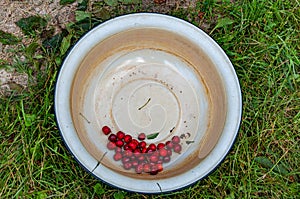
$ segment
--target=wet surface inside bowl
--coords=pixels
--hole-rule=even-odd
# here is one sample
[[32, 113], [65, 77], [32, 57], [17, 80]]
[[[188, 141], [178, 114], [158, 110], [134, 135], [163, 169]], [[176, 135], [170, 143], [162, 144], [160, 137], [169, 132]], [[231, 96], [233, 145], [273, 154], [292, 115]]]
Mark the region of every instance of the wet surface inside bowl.
[[[86, 55], [77, 72], [73, 83], [71, 99], [72, 118], [79, 138], [89, 153], [103, 165], [109, 169], [133, 178], [154, 179], [166, 178], [186, 172], [197, 165], [202, 159], [206, 157], [216, 144], [222, 131], [226, 116], [226, 97], [222, 80], [215, 67], [206, 55], [203, 50], [193, 44], [189, 40], [169, 31], [149, 28], [125, 31], [112, 36], [102, 41]], [[155, 139], [145, 141], [149, 143], [164, 143], [176, 135], [181, 137], [182, 152], [173, 154], [170, 162], [164, 165], [164, 170], [156, 175], [142, 174], [136, 174], [133, 169], [125, 170], [121, 163], [113, 160], [114, 152], [107, 149], [107, 137], [100, 131], [103, 125], [109, 125], [114, 133], [121, 130], [135, 138], [142, 132], [146, 134], [159, 133]]]

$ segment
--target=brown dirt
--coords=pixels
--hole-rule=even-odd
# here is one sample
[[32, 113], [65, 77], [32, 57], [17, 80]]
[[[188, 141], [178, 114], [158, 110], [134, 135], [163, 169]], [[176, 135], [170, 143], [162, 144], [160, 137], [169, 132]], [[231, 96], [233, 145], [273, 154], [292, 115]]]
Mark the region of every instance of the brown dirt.
[[[59, 5], [59, 0], [0, 0], [0, 30], [10, 33], [22, 39], [21, 44], [15, 45], [3, 45], [0, 42], [0, 60], [4, 60], [9, 65], [11, 65], [17, 57], [21, 62], [24, 56], [18, 54], [18, 50], [22, 45], [26, 45], [32, 41], [24, 35], [20, 29], [15, 23], [19, 20], [30, 16], [39, 15], [49, 19], [49, 25], [52, 26], [57, 27], [57, 22], [61, 23], [61, 26], [69, 22], [71, 18], [70, 15], [75, 12], [76, 6], [76, 2], [70, 5], [64, 6]], [[0, 69], [0, 96], [9, 94], [11, 90], [21, 90], [27, 87], [28, 82], [28, 78], [27, 74], [20, 74], [13, 70]]]
[[[48, 25], [56, 28], [57, 32], [68, 23], [74, 20], [75, 12], [77, 6], [76, 2], [70, 5], [62, 6], [59, 4], [60, 0], [0, 0], [0, 30], [13, 34], [22, 39], [21, 44], [15, 45], [4, 45], [0, 42], [0, 63], [4, 62], [10, 65], [17, 59], [21, 60], [25, 57], [18, 53], [18, 49], [31, 43], [33, 41], [24, 35], [20, 29], [15, 23], [19, 20], [30, 16], [39, 15], [49, 20]], [[28, 79], [27, 75], [18, 73], [13, 70], [11, 71], [0, 68], [0, 97], [8, 93], [15, 88], [21, 88], [23, 89], [27, 87]], [[163, 0], [165, 1], [157, 0], [142, 0], [142, 6], [149, 8], [149, 5], [152, 5], [148, 11], [153, 12], [165, 13], [172, 9], [180, 7], [182, 8], [195, 6], [196, 0]], [[90, 0], [88, 11], [91, 10], [93, 3], [101, 1], [102, 0]]]
[[[26, 45], [26, 44], [30, 43], [30, 39], [26, 38], [23, 34], [20, 29], [15, 23], [20, 19], [35, 15], [39, 15], [49, 19], [49, 25], [56, 25], [58, 20], [62, 26], [70, 21], [70, 15], [75, 12], [76, 7], [76, 3], [67, 6], [63, 6], [59, 5], [59, 0], [32, 0], [20, 1], [4, 0], [0, 0], [0, 29], [6, 32], [11, 33], [20, 38], [22, 38], [22, 43]], [[12, 57], [13, 53], [8, 51], [17, 50], [18, 46], [3, 45], [2, 46], [0, 42], [0, 59], [3, 59], [9, 62], [11, 62]]]

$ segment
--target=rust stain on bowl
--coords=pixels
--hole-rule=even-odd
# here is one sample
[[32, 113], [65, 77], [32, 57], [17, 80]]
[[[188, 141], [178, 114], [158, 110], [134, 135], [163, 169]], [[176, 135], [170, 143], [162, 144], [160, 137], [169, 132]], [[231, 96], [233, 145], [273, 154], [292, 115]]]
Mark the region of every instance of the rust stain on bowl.
[[[71, 96], [71, 103], [72, 117], [75, 128], [80, 139], [88, 152], [103, 165], [119, 173], [133, 178], [146, 179], [160, 179], [172, 177], [188, 171], [200, 163], [212, 150], [218, 141], [223, 129], [225, 121], [227, 109], [226, 95], [222, 80], [212, 61], [208, 57], [205, 53], [205, 49], [201, 49], [193, 44], [191, 41], [176, 34], [176, 33], [164, 30], [151, 28], [146, 28], [142, 29], [135, 29], [119, 33], [108, 38], [96, 45], [87, 55], [81, 63], [74, 79]], [[105, 70], [100, 68], [102, 63], [109, 57], [121, 51], [129, 52], [141, 49], [152, 49], [165, 52], [174, 55], [190, 65], [192, 69], [205, 89], [206, 96], [209, 102], [208, 109], [209, 109], [207, 129], [202, 139], [196, 143], [192, 143], [198, 145], [197, 149], [176, 164], [154, 176], [146, 174], [140, 174], [138, 175], [133, 172], [129, 172], [121, 169], [120, 165], [111, 159], [109, 155], [103, 156], [108, 150], [102, 150], [95, 143], [93, 139], [87, 134], [86, 125], [91, 125], [93, 125], [95, 129], [99, 129], [99, 134], [102, 133], [95, 118], [84, 118], [80, 115], [85, 113], [84, 107], [86, 91], [92, 77], [96, 70]], [[107, 136], [99, 135], [102, 138], [97, 142], [105, 148], [107, 141]], [[101, 113], [113, 117], [112, 111], [109, 113]], [[182, 146], [188, 147], [186, 144]], [[197, 134], [197, 132], [192, 133]]]

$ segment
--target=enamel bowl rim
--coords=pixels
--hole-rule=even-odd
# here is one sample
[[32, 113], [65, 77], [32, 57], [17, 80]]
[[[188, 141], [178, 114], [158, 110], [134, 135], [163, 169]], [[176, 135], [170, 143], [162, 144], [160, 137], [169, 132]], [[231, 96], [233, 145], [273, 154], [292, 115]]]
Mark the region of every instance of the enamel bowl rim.
[[[238, 134], [241, 120], [242, 110], [242, 96], [238, 78], [235, 72], [234, 68], [229, 59], [221, 47], [209, 36], [205, 32], [193, 25], [183, 20], [168, 15], [149, 13], [139, 13], [135, 14], [130, 14], [114, 18], [103, 23], [94, 28], [82, 37], [73, 47], [64, 61], [58, 75], [55, 90], [54, 108], [55, 108], [56, 121], [62, 138], [71, 154], [84, 169], [102, 181], [110, 185], [127, 191], [143, 193], [164, 193], [182, 189], [193, 184], [207, 176], [217, 168], [225, 158], [233, 145]], [[222, 75], [228, 103], [228, 111], [223, 132], [217, 144], [210, 154], [203, 160], [204, 164], [208, 165], [208, 169], [200, 175], [198, 175], [197, 167], [191, 171], [174, 178], [159, 180], [159, 187], [157, 181], [147, 181], [123, 178], [115, 181], [110, 179], [119, 178], [118, 174], [112, 173], [106, 167], [100, 167], [98, 171], [94, 171], [97, 161], [87, 152], [77, 136], [72, 120], [70, 108], [70, 95], [72, 87], [72, 81], [75, 76], [77, 67], [79, 67], [80, 63], [88, 52], [99, 42], [108, 37], [120, 32], [136, 28], [141, 28], [145, 27], [152, 27], [175, 31], [177, 33], [183, 35], [192, 40], [205, 49], [208, 55], [220, 71], [217, 71]], [[99, 173], [104, 173], [104, 176], [99, 176]], [[196, 39], [201, 37], [201, 41]]]

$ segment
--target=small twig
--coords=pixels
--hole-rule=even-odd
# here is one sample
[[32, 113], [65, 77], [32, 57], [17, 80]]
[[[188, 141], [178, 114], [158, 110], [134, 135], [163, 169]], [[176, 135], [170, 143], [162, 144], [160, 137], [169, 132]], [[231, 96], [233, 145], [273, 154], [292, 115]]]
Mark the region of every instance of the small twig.
[[170, 131], [171, 134], [175, 128], [174, 126]]
[[186, 144], [190, 144], [195, 142], [194, 141], [186, 141]]
[[158, 186], [161, 192], [162, 192], [162, 189], [159, 183], [156, 183]]
[[93, 168], [91, 172], [93, 173], [96, 168], [100, 165], [100, 162], [97, 162], [96, 166]]
[[151, 98], [149, 98], [146, 102], [145, 104], [138, 108], [138, 110], [140, 110], [144, 108], [151, 100]]
[[106, 151], [101, 158], [99, 162], [100, 164], [107, 153], [107, 151]]
[[97, 164], [91, 172], [95, 172], [94, 171], [101, 163], [103, 159], [107, 153], [107, 150], [102, 156], [100, 160], [99, 160]]
[[91, 122], [81, 113], [79, 113], [81, 117], [82, 116], [87, 122], [88, 123], [90, 124]]

